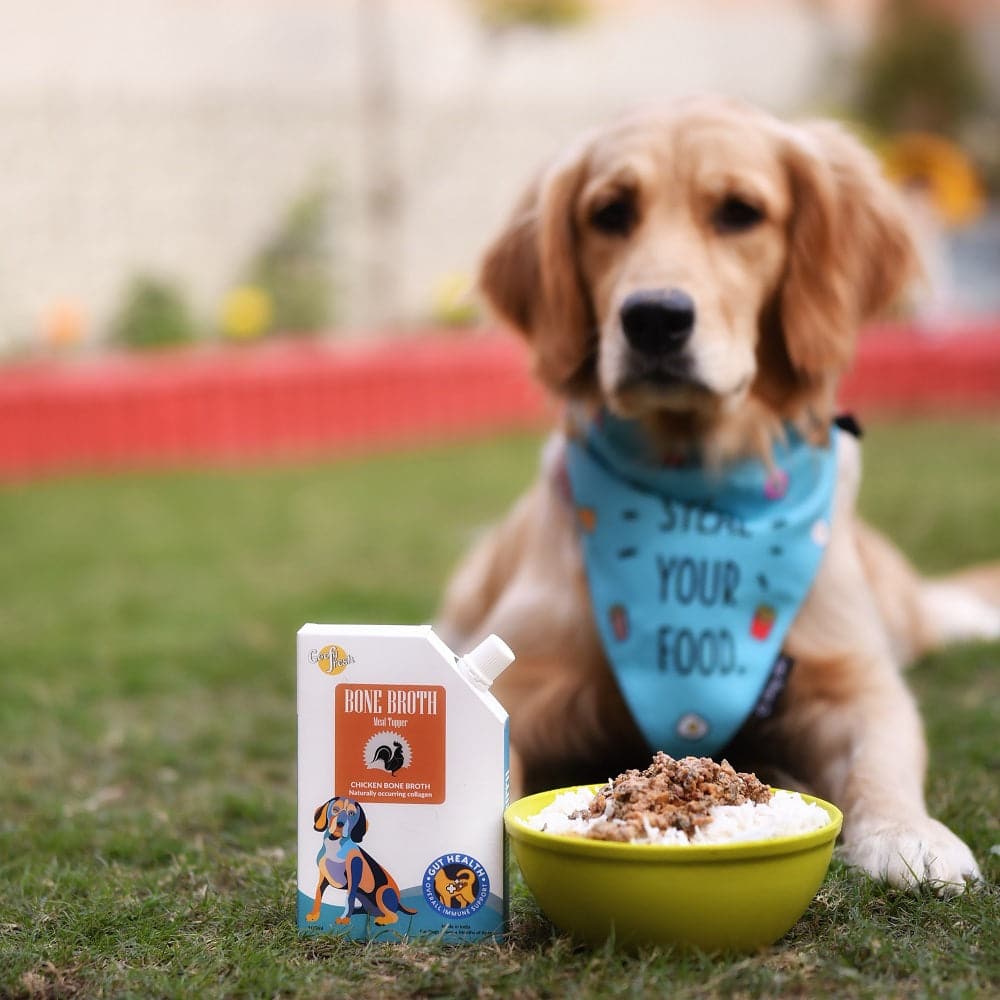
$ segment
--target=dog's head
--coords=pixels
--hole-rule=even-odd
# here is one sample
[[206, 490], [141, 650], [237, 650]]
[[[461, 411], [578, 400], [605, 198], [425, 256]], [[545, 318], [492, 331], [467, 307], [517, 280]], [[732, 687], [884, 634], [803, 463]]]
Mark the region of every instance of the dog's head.
[[828, 422], [836, 380], [851, 358], [858, 326], [892, 303], [915, 267], [915, 253], [897, 196], [881, 176], [874, 158], [842, 128], [822, 121], [793, 127], [737, 102], [703, 98], [632, 117], [587, 137], [544, 172], [523, 196], [512, 219], [486, 254], [480, 284], [495, 310], [530, 341], [540, 377], [559, 394], [600, 400], [615, 412], [673, 434], [701, 437], [731, 424], [743, 446], [762, 419]]
[[314, 815], [314, 830], [325, 831], [334, 839], [347, 838], [359, 844], [367, 832], [367, 820], [363, 809], [358, 801], [342, 797], [336, 797], [328, 800], [317, 808]]

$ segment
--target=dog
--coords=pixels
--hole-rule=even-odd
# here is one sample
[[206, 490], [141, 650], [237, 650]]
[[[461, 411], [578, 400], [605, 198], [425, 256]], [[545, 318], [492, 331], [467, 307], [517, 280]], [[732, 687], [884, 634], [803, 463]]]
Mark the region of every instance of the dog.
[[[641, 111], [582, 137], [532, 182], [483, 259], [479, 285], [497, 315], [527, 340], [538, 379], [564, 403], [565, 419], [546, 445], [537, 482], [467, 555], [447, 586], [439, 615], [439, 631], [457, 649], [496, 631], [518, 656], [493, 689], [510, 714], [513, 790], [600, 779], [643, 762], [665, 741], [767, 766], [786, 783], [834, 801], [845, 814], [841, 852], [847, 862], [892, 885], [956, 894], [981, 875], [968, 846], [927, 812], [923, 792], [927, 753], [917, 708], [901, 676], [901, 666], [947, 640], [1000, 637], [1000, 566], [935, 581], [924, 581], [886, 539], [855, 517], [861, 458], [856, 438], [833, 425], [837, 382], [851, 360], [858, 328], [894, 303], [919, 267], [903, 209], [872, 155], [840, 125], [822, 120], [791, 125], [738, 101], [706, 97]], [[808, 518], [799, 527], [765, 507], [808, 480]], [[732, 478], [762, 522], [757, 527], [712, 499]], [[700, 477], [687, 501], [656, 491], [675, 472]], [[710, 708], [683, 705], [689, 679], [706, 674]], [[738, 563], [728, 552], [755, 545], [764, 569]], [[649, 607], [676, 605], [679, 616], [649, 628]], [[669, 523], [683, 546], [675, 558], [659, 545]], [[776, 558], [786, 536], [797, 538], [788, 567]], [[609, 517], [621, 535], [595, 540]], [[613, 603], [616, 586], [637, 603]], [[741, 705], [717, 705], [739, 688]], [[716, 614], [743, 625], [719, 627]], [[639, 571], [620, 566], [644, 559]]]
[[450, 909], [457, 908], [464, 908], [472, 905], [476, 900], [475, 890], [477, 883], [475, 874], [470, 869], [462, 867], [450, 877], [443, 867], [435, 873], [434, 884], [435, 892], [441, 905]]
[[397, 923], [399, 911], [411, 915], [417, 912], [402, 903], [398, 886], [391, 874], [359, 846], [367, 831], [367, 819], [361, 804], [350, 798], [335, 797], [319, 806], [314, 814], [314, 829], [324, 833], [323, 843], [317, 857], [319, 873], [313, 908], [307, 915], [306, 920], [314, 923], [320, 916], [323, 893], [328, 886], [348, 891], [343, 913], [335, 919], [337, 924], [348, 924], [353, 915], [362, 914], [373, 916], [375, 924], [382, 926]]

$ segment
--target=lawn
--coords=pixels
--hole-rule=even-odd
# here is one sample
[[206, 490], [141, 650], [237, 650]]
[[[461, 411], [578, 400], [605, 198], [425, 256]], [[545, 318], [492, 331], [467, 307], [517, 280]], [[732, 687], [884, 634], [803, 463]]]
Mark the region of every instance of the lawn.
[[[0, 997], [514, 996], [996, 996], [1000, 986], [1000, 789], [997, 777], [1000, 722], [1000, 645], [972, 645], [927, 658], [910, 675], [924, 710], [932, 749], [929, 795], [932, 810], [968, 841], [984, 866], [990, 888], [951, 902], [889, 891], [836, 864], [807, 915], [776, 947], [750, 957], [679, 956], [653, 950], [631, 958], [579, 949], [552, 930], [517, 881], [509, 943], [458, 950], [439, 945], [397, 947], [298, 937], [294, 924], [295, 784], [294, 633], [303, 621], [416, 622], [430, 618], [448, 569], [467, 542], [532, 478], [537, 462], [538, 439], [517, 435], [479, 444], [338, 463], [251, 471], [205, 471], [55, 481], [0, 489], [0, 738]], [[863, 509], [930, 572], [1000, 555], [1000, 428], [996, 421], [878, 425], [867, 437]]]

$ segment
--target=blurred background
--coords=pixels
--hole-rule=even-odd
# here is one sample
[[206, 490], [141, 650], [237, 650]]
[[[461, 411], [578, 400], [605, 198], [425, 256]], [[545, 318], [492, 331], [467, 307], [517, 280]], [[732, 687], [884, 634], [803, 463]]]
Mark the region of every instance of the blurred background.
[[[908, 193], [931, 281], [915, 294], [906, 320], [925, 335], [994, 327], [1000, 299], [1000, 5], [990, 0], [105, 0], [0, 1], [0, 337], [0, 403], [9, 417], [0, 455], [31, 451], [23, 435], [40, 424], [24, 397], [25, 362], [38, 379], [38, 362], [93, 362], [111, 350], [167, 360], [145, 348], [202, 348], [255, 341], [288, 344], [290, 335], [309, 335], [325, 346], [424, 331], [462, 330], [484, 322], [471, 285], [480, 251], [533, 171], [579, 131], [638, 104], [705, 90], [742, 96], [783, 116], [830, 115], [849, 119], [882, 156], [887, 169]], [[86, 446], [63, 439], [64, 459]]]

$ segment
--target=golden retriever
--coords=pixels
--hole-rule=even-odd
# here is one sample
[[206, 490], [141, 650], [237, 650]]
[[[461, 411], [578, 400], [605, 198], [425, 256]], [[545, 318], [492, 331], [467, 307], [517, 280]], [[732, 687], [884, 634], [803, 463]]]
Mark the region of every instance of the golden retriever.
[[[917, 265], [902, 209], [871, 155], [841, 127], [824, 121], [790, 125], [735, 101], [702, 97], [634, 115], [584, 137], [532, 182], [483, 260], [480, 285], [497, 314], [528, 340], [539, 378], [566, 402], [566, 424], [546, 446], [540, 477], [504, 520], [470, 552], [448, 586], [438, 624], [448, 642], [466, 648], [493, 631], [508, 641], [518, 658], [495, 686], [511, 717], [513, 790], [568, 780], [601, 780], [623, 767], [644, 766], [651, 751], [609, 667], [588, 593], [578, 520], [565, 484], [566, 449], [603, 410], [639, 433], [659, 462], [693, 454], [722, 476], [731, 464], [751, 459], [772, 470], [774, 448], [793, 431], [810, 447], [824, 448], [830, 437], [838, 378], [849, 363], [859, 326], [894, 302]], [[855, 517], [861, 455], [854, 439], [843, 433], [836, 454], [831, 524], [819, 568], [780, 648], [795, 663], [769, 717], [748, 721], [724, 750], [735, 761], [774, 765], [777, 774], [837, 803], [845, 814], [842, 853], [848, 862], [898, 887], [929, 883], [944, 895], [959, 892], [980, 873], [967, 845], [927, 813], [923, 792], [926, 752], [918, 710], [900, 675], [901, 665], [946, 639], [1000, 636], [1000, 568], [937, 582], [922, 581], [893, 546]]]

